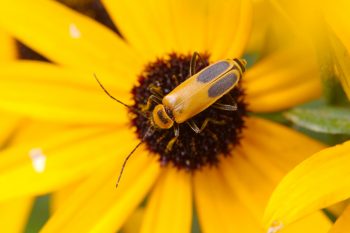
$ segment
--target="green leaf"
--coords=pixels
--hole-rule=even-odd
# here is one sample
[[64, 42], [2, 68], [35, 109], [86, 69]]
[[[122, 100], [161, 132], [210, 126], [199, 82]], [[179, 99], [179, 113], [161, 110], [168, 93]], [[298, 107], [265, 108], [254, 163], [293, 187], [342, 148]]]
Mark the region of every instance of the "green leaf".
[[44, 195], [46, 196], [41, 196], [37, 198], [35, 202], [27, 224], [26, 228], [24, 232], [27, 233], [34, 233], [39, 232], [42, 227], [48, 219], [50, 214], [49, 207], [49, 195]]
[[310, 108], [296, 108], [291, 110], [284, 113], [284, 116], [289, 120], [298, 126], [306, 128], [313, 131], [331, 134], [350, 134], [350, 109], [346, 108], [336, 107], [324, 107]]

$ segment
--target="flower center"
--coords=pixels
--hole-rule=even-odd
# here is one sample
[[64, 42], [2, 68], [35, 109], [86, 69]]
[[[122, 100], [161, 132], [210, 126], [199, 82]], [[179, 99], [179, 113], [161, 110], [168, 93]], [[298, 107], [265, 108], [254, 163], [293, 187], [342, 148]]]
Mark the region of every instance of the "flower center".
[[[212, 105], [185, 122], [178, 124], [179, 134], [176, 138], [174, 127], [167, 129], [162, 129], [158, 127], [154, 127], [154, 120], [151, 119], [152, 112], [157, 104], [153, 103], [148, 110], [147, 117], [132, 109], [132, 123], [136, 128], [136, 132], [139, 138], [144, 140], [149, 151], [158, 156], [162, 166], [172, 162], [175, 167], [192, 171], [200, 168], [205, 165], [216, 165], [219, 160], [219, 156], [225, 156], [230, 155], [231, 148], [239, 144], [241, 132], [244, 126], [244, 118], [247, 114], [246, 107], [244, 100], [244, 92], [240, 83], [227, 94], [215, 102], [228, 105], [233, 102], [237, 105], [237, 110], [233, 111], [224, 110], [216, 108]], [[192, 55], [181, 55], [173, 53], [148, 64], [138, 78], [138, 85], [134, 86], [132, 92], [135, 103], [133, 108], [144, 111], [148, 100], [154, 94], [155, 90], [159, 93], [159, 97], [163, 98], [176, 87], [187, 79], [189, 75], [190, 65]], [[209, 55], [201, 54], [202, 59], [197, 60], [196, 72], [209, 65]], [[194, 122], [200, 128], [207, 119], [208, 123], [201, 133], [197, 133], [189, 126], [188, 121]], [[150, 134], [145, 136], [150, 127], [156, 129]], [[172, 115], [170, 111], [168, 115]]]

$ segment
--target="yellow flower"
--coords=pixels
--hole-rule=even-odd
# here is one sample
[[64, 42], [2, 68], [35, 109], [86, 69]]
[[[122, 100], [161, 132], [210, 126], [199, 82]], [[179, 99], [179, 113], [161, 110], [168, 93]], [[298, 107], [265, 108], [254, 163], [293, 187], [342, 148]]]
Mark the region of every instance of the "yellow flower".
[[[203, 232], [265, 232], [260, 221], [270, 193], [284, 174], [311, 154], [323, 149], [322, 145], [290, 129], [252, 115], [245, 118], [245, 128], [239, 136], [239, 144], [232, 149], [231, 156], [220, 156], [217, 167], [206, 166], [192, 173], [176, 169], [172, 165], [160, 166], [156, 155], [152, 155], [145, 146], [136, 151], [126, 167], [122, 181], [116, 191], [115, 184], [123, 159], [139, 141], [130, 126], [130, 120], [124, 107], [110, 102], [97, 85], [92, 74], [96, 73], [104, 85], [114, 96], [126, 101], [131, 99], [130, 92], [146, 65], [172, 52], [184, 55], [196, 51], [209, 53], [211, 61], [227, 58], [241, 57], [248, 39], [252, 14], [250, 1], [229, 0], [200, 2], [194, 1], [121, 1], [105, 0], [104, 3], [124, 39], [96, 22], [55, 2], [46, 0], [15, 0], [4, 2], [0, 11], [0, 25], [21, 41], [50, 60], [53, 64], [30, 61], [14, 62], [1, 67], [0, 109], [36, 119], [58, 123], [57, 130], [30, 128], [25, 132], [42, 135], [42, 140], [29, 141], [2, 151], [0, 158], [0, 200], [43, 194], [59, 190], [65, 191], [65, 200], [59, 199], [60, 204], [41, 232], [116, 232], [150, 192], [140, 232], [190, 232], [194, 204]], [[279, 111], [320, 96], [320, 85], [316, 66], [311, 55], [295, 46], [265, 57], [245, 73], [242, 84], [247, 93], [244, 101], [248, 103], [249, 111], [257, 113]], [[285, 229], [285, 232], [309, 232], [317, 225], [319, 233], [328, 231], [331, 222], [318, 212]]]

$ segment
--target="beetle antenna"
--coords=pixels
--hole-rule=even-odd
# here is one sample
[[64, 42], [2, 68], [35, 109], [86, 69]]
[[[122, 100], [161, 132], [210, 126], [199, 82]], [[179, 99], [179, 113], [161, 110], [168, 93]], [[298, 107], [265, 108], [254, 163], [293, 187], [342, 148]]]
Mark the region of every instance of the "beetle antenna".
[[116, 98], [110, 94], [102, 84], [99, 79], [98, 79], [96, 74], [94, 72], [94, 77], [100, 86], [107, 95], [112, 99], [126, 107], [133, 110], [134, 111], [147, 118], [148, 118], [146, 114], [143, 112], [139, 110], [132, 106], [126, 104]]
[[144, 143], [145, 139], [150, 135], [151, 135], [153, 130], [151, 125], [147, 130], [145, 134], [141, 140], [133, 149], [128, 155], [125, 159], [122, 165], [122, 166], [118, 179], [116, 183], [116, 188], [118, 188], [119, 183], [121, 179], [122, 175], [124, 171], [124, 169], [128, 161], [131, 156], [142, 143]]

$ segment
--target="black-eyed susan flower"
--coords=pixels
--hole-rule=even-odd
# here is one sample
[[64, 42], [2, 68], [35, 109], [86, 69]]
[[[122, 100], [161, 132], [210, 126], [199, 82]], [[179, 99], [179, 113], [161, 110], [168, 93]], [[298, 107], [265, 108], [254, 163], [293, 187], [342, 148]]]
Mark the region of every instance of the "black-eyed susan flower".
[[[288, 108], [319, 96], [321, 91], [317, 68], [311, 55], [305, 56], [305, 50], [299, 50], [298, 46], [273, 53], [265, 57], [247, 71], [240, 85], [231, 93], [239, 109], [231, 115], [226, 112], [209, 108], [207, 114], [219, 118], [224, 124], [209, 123], [204, 135], [198, 135], [184, 126], [180, 128], [180, 135], [170, 154], [163, 150], [173, 131], [166, 131], [151, 135], [130, 159], [125, 169], [122, 181], [116, 191], [115, 183], [125, 157], [144, 135], [150, 122], [136, 112], [128, 115], [128, 109], [109, 100], [99, 88], [93, 77], [93, 73], [97, 74], [101, 82], [114, 96], [137, 107], [145, 103], [150, 94], [148, 88], [156, 84], [164, 94], [188, 76], [190, 56], [195, 50], [202, 54], [207, 64], [220, 59], [241, 57], [249, 37], [252, 14], [250, 1], [244, 0], [198, 2], [194, 1], [103, 1], [122, 37], [96, 22], [55, 2], [44, 0], [15, 0], [4, 3], [0, 11], [0, 25], [22, 42], [50, 60], [52, 64], [30, 61], [15, 62], [1, 67], [0, 109], [33, 118], [65, 125], [56, 129], [45, 128], [41, 141], [30, 141], [3, 151], [0, 157], [0, 183], [1, 189], [0, 200], [47, 193], [63, 189], [64, 200], [58, 198], [59, 206], [41, 232], [116, 232], [149, 193], [140, 232], [190, 232], [193, 213], [195, 208], [203, 232], [264, 232], [263, 226], [260, 221], [265, 206], [271, 191], [286, 172], [313, 153], [323, 148], [321, 144], [285, 127], [257, 117], [253, 113], [270, 112]], [[310, 232], [317, 222], [319, 232], [326, 232], [330, 226], [330, 221], [319, 212], [287, 228], [284, 232]], [[197, 120], [201, 120], [203, 116], [199, 114]]]

